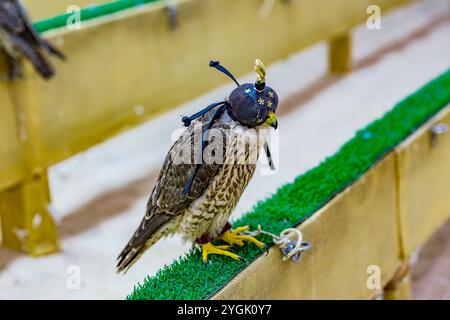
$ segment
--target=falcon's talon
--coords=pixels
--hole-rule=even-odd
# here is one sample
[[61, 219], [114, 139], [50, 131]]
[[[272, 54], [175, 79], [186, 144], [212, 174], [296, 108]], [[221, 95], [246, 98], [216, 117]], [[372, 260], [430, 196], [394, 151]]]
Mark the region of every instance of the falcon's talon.
[[236, 228], [233, 232], [236, 234], [242, 233], [242, 232], [250, 230], [250, 226], [244, 226]]
[[266, 248], [266, 245], [252, 236], [246, 235], [242, 235], [239, 233], [246, 231], [247, 231], [251, 228], [249, 226], [245, 226], [243, 227], [239, 227], [234, 230], [229, 230], [223, 233], [220, 239], [225, 242], [232, 246], [233, 245], [238, 244], [236, 245], [242, 246], [245, 244], [244, 241], [252, 242], [253, 243], [260, 248]]
[[230, 249], [230, 245], [218, 245], [216, 246], [209, 242], [201, 245], [202, 249], [202, 255], [204, 264], [206, 264], [208, 260], [208, 255], [213, 254], [224, 255], [229, 257], [238, 261], [242, 260], [241, 259], [238, 255], [233, 253], [229, 251], [226, 250]]

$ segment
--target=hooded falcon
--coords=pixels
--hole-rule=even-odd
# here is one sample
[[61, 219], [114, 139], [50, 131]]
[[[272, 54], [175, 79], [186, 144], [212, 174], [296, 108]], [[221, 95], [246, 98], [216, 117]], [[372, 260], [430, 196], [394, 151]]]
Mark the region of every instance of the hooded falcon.
[[[240, 260], [239, 256], [230, 251], [231, 246], [236, 245], [242, 246], [246, 240], [262, 248], [264, 244], [252, 237], [241, 233], [250, 227], [241, 227], [233, 230], [228, 220], [255, 171], [259, 152], [263, 145], [270, 158], [265, 136], [271, 127], [276, 129], [278, 125], [275, 113], [278, 103], [278, 97], [275, 91], [266, 85], [265, 78], [266, 73], [263, 63], [256, 59], [255, 70], [258, 74], [257, 82], [240, 85], [230, 72], [216, 61], [211, 61], [210, 65], [229, 76], [238, 86], [226, 100], [211, 105], [190, 117], [183, 117], [184, 125], [188, 127], [171, 148], [166, 158], [148, 202], [145, 216], [130, 240], [119, 256], [117, 267], [118, 272], [126, 272], [146, 250], [162, 238], [179, 232], [184, 239], [201, 245], [203, 261], [207, 263], [208, 255], [213, 254], [225, 255], [236, 260]], [[210, 241], [223, 240], [228, 245], [215, 245]]]
[[50, 63], [46, 58], [43, 51], [46, 51], [48, 54], [56, 56], [62, 60], [65, 60], [65, 55], [55, 48], [46, 40], [41, 37], [35, 30], [30, 22], [25, 8], [19, 0], [0, 0], [0, 45], [4, 48], [10, 59], [11, 68], [10, 73], [11, 78], [15, 79], [21, 75], [20, 58], [24, 56], [29, 59], [34, 66], [37, 72], [45, 79], [50, 79], [55, 73], [54, 69]]

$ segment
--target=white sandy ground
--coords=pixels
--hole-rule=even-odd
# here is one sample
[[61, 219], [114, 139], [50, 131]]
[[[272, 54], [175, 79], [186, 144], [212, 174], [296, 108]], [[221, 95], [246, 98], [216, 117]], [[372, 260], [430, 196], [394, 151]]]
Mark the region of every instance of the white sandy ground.
[[[251, 208], [255, 202], [267, 196], [282, 184], [292, 181], [297, 175], [317, 165], [321, 160], [337, 151], [342, 144], [353, 136], [354, 132], [382, 115], [401, 99], [450, 67], [450, 20], [424, 36], [410, 43], [405, 47], [384, 56], [377, 63], [355, 72], [326, 88], [315, 97], [284, 117], [279, 118], [280, 160], [277, 174], [272, 176], [256, 174], [244, 194], [233, 217], [237, 217]], [[151, 248], [125, 276], [117, 275], [114, 269], [116, 257], [138, 224], [145, 211], [146, 197], [143, 197], [125, 212], [83, 233], [62, 241], [63, 252], [44, 258], [35, 259], [24, 256], [13, 261], [0, 274], [0, 299], [122, 299], [138, 281], [142, 281], [146, 275], [153, 275], [163, 264], [169, 264], [189, 248], [190, 244], [183, 244], [178, 236], [161, 241]], [[180, 115], [190, 114], [202, 107], [227, 95], [234, 86], [230, 83], [174, 110], [112, 139], [56, 166], [51, 171], [51, 183], [55, 216], [59, 219], [102, 193], [146, 176], [159, 167], [171, 144], [170, 134], [180, 126]], [[370, 31], [363, 26], [354, 31], [354, 55], [357, 60], [404, 37], [430, 22], [449, 8], [449, 1], [426, 0], [382, 17], [382, 30]], [[324, 44], [319, 44], [309, 50], [273, 65], [268, 70], [269, 85], [276, 88], [281, 98], [297, 92], [326, 73], [326, 48]], [[81, 289], [73, 290], [66, 288], [72, 266], [79, 266], [81, 274]], [[254, 81], [254, 74], [239, 80], [242, 82]]]

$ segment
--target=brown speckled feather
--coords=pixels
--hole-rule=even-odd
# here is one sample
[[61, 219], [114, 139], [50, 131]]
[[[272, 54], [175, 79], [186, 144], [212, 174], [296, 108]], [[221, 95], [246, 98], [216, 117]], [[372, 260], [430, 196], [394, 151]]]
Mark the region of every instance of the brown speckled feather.
[[[193, 122], [174, 144], [166, 157], [155, 186], [148, 201], [146, 214], [131, 239], [118, 258], [118, 263], [117, 268], [119, 272], [125, 271], [142, 255], [144, 251], [162, 237], [175, 232], [181, 221], [183, 213], [188, 209], [192, 202], [202, 196], [210, 185], [211, 182], [223, 168], [223, 164], [200, 164], [192, 185], [187, 195], [183, 194], [182, 191], [194, 173], [196, 165], [193, 161], [193, 154], [190, 164], [175, 164], [174, 159], [180, 152], [184, 148], [189, 147], [194, 148], [194, 141], [198, 138], [194, 131], [194, 124]], [[221, 121], [216, 121], [212, 127], [216, 129], [229, 129], [229, 125]], [[204, 123], [212, 116], [213, 110], [198, 120]]]

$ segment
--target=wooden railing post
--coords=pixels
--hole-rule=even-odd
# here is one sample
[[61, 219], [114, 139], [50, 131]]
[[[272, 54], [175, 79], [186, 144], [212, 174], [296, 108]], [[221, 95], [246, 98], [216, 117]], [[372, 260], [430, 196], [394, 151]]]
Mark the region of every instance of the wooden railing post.
[[329, 71], [332, 73], [342, 74], [347, 73], [351, 71], [352, 53], [352, 48], [351, 35], [349, 32], [345, 32], [334, 37], [329, 41], [328, 45], [328, 49]]
[[56, 251], [59, 247], [55, 223], [49, 211], [50, 197], [45, 156], [45, 150], [42, 133], [41, 114], [37, 90], [34, 85], [38, 80], [24, 78], [11, 85], [11, 94], [16, 110], [18, 125], [18, 134], [20, 138], [22, 159], [24, 168], [24, 176], [19, 185], [11, 188], [0, 195], [0, 210], [2, 230], [2, 242], [4, 246], [19, 250], [34, 256], [44, 255]]

